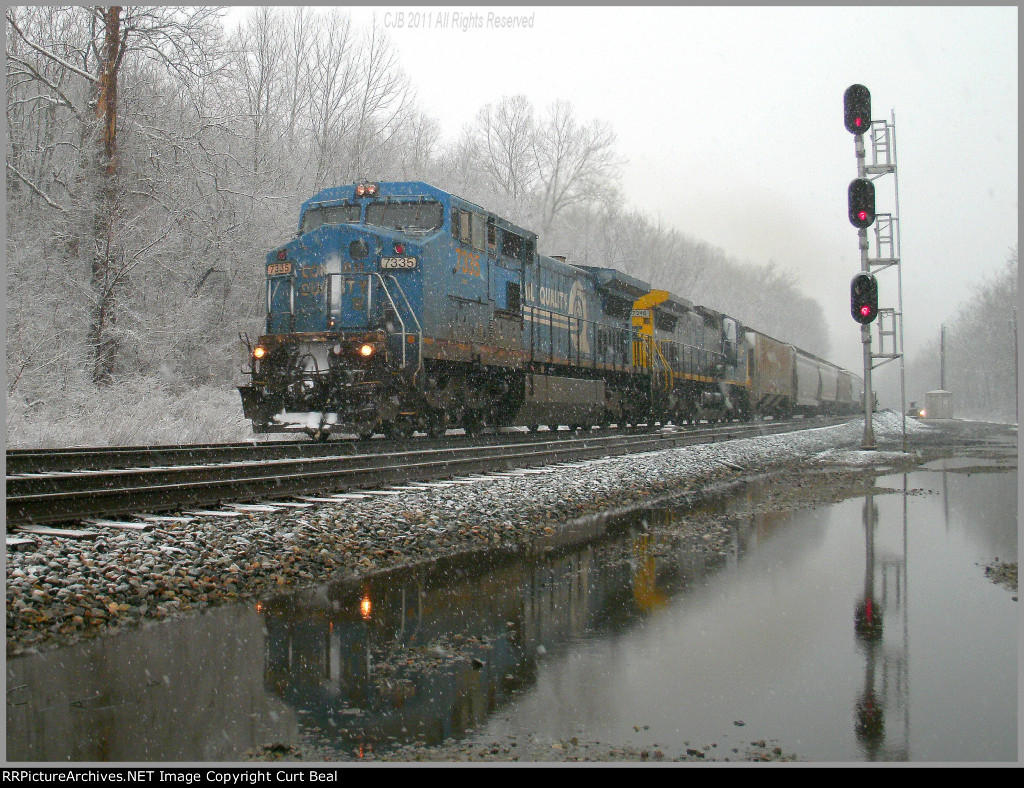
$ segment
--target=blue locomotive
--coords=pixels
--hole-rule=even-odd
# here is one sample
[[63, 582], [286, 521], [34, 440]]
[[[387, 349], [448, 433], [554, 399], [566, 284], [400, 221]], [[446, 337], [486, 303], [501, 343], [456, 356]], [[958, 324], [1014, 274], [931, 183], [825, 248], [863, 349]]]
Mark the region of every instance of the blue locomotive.
[[[266, 332], [251, 349], [251, 381], [240, 388], [244, 412], [257, 432], [299, 430], [321, 440], [333, 432], [403, 436], [420, 429], [435, 437], [456, 426], [474, 434], [486, 426], [571, 427], [738, 416], [748, 418], [758, 412], [756, 335], [733, 318], [692, 303], [616, 270], [575, 265], [537, 253], [537, 235], [472, 203], [422, 182], [362, 183], [320, 191], [301, 206], [297, 237], [269, 253], [266, 260]], [[790, 398], [774, 392], [770, 403], [780, 413], [792, 412], [798, 383], [794, 363]]]

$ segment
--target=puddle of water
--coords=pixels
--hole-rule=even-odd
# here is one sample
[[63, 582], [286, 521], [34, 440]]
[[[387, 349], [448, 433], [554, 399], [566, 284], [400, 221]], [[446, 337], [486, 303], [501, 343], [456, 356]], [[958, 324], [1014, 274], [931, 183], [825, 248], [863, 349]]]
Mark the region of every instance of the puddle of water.
[[597, 635], [561, 661], [546, 665], [534, 686], [472, 738], [482, 743], [527, 730], [540, 737], [618, 742], [679, 752], [681, 746], [717, 745], [710, 753], [720, 758], [757, 740], [777, 740], [784, 750], [814, 761], [1017, 761], [1017, 605], [1010, 592], [987, 581], [982, 566], [995, 558], [1016, 562], [1016, 480], [1014, 474], [965, 476], [909, 473], [905, 495], [902, 475], [878, 479], [879, 486], [901, 491], [793, 514], [784, 524], [743, 524], [738, 530], [739, 558], [649, 616], [626, 640]]
[[1017, 469], [1016, 460], [1000, 459], [981, 457], [958, 456], [934, 460], [921, 466], [921, 470], [955, 472], [969, 472], [973, 471], [982, 472], [1004, 472]]
[[732, 521], [727, 546], [705, 562], [693, 548], [695, 539], [643, 529], [679, 515], [656, 511], [610, 523], [612, 536], [586, 547], [560, 550], [529, 559], [471, 559], [386, 574], [361, 585], [336, 584], [251, 607], [232, 607], [87, 644], [8, 661], [7, 756], [9, 760], [167, 761], [233, 760], [257, 744], [299, 741], [349, 756], [406, 742], [438, 743], [454, 737], [483, 744], [529, 733], [541, 741], [572, 738], [661, 749], [669, 754], [714, 743], [710, 754], [721, 759], [761, 738], [809, 760], [1015, 761], [1017, 756], [1017, 602], [984, 576], [984, 562], [1016, 560], [1016, 479], [1013, 473], [964, 474], [929, 470], [879, 479], [878, 487], [896, 491], [818, 509]]

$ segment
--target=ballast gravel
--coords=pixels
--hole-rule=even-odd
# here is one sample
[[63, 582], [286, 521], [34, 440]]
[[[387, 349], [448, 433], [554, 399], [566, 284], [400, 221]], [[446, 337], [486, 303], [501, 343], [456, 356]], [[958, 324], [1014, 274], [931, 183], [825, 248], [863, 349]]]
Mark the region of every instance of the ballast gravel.
[[[92, 541], [33, 535], [38, 543], [27, 550], [6, 552], [7, 655], [61, 645], [237, 599], [268, 596], [340, 577], [357, 577], [387, 568], [480, 549], [535, 550], [539, 545], [570, 542], [579, 533], [578, 518], [599, 512], [670, 499], [697, 500], [751, 475], [818, 471], [821, 493], [834, 499], [885, 469], [913, 466], [924, 459], [921, 452], [901, 452], [902, 420], [898, 413], [884, 412], [875, 415], [874, 432], [881, 451], [859, 451], [864, 421], [785, 434], [608, 458], [515, 473], [460, 479], [447, 486], [410, 485], [396, 495], [378, 495], [265, 511], [253, 506], [232, 517], [196, 514], [189, 522], [163, 521], [151, 531], [125, 531], [96, 527], [102, 534]], [[906, 433], [925, 439], [934, 428], [908, 419]], [[719, 549], [712, 534], [704, 543], [707, 550]]]

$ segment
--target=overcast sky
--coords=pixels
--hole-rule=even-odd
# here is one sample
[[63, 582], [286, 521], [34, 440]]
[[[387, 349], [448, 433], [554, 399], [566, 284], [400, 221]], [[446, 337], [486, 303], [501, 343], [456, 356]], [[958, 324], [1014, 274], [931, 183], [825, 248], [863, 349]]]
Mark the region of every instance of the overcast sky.
[[[625, 199], [664, 223], [724, 249], [731, 256], [757, 263], [774, 261], [794, 272], [803, 291], [820, 301], [830, 326], [833, 360], [858, 371], [861, 367], [860, 331], [849, 314], [849, 281], [861, 266], [856, 232], [846, 217], [846, 189], [856, 174], [854, 138], [843, 126], [843, 93], [850, 84], [861, 83], [871, 90], [873, 119], [896, 120], [906, 351], [909, 358], [953, 316], [974, 285], [1001, 268], [1018, 235], [1018, 11], [1016, 7], [694, 8], [555, 8], [440, 6], [355, 8], [351, 15], [361, 27], [373, 18], [386, 27], [415, 86], [421, 107], [440, 121], [445, 139], [453, 139], [484, 103], [524, 93], [540, 111], [557, 98], [570, 99], [580, 117], [606, 119], [618, 134], [618, 152], [628, 160], [622, 179]], [[875, 181], [879, 212], [892, 212], [896, 179], [890, 175]], [[879, 272], [882, 307], [896, 306], [896, 270]], [[526, 16], [531, 26], [504, 30], [488, 25], [488, 14]], [[455, 27], [453, 14], [478, 14], [479, 26]]]

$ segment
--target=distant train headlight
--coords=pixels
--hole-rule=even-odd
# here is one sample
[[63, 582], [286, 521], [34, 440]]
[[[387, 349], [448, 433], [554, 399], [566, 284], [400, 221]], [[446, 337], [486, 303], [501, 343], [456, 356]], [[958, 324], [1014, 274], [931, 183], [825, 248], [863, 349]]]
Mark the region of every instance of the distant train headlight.
[[375, 350], [375, 345], [367, 343], [360, 346], [358, 351], [361, 356], [365, 358], [369, 358], [374, 354]]
[[252, 352], [253, 357], [257, 360], [261, 360], [266, 356], [267, 352], [266, 348], [262, 346], [257, 345]]

